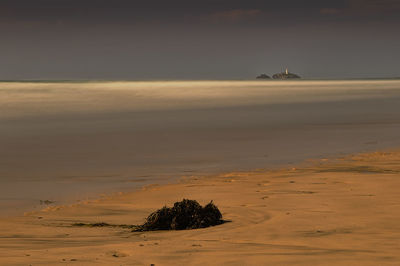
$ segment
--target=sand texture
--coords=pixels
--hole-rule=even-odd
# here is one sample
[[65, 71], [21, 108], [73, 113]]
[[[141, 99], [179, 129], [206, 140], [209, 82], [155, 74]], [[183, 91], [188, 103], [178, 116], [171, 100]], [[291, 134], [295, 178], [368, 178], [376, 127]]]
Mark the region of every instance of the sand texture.
[[[28, 213], [20, 217], [2, 218], [0, 222], [0, 265], [197, 265], [400, 265], [400, 196], [400, 150], [356, 155], [335, 159], [311, 160], [295, 168], [270, 171], [236, 172], [200, 178], [187, 178], [177, 184], [148, 186], [140, 191], [115, 195], [89, 202], [84, 202], [70, 206], [51, 206], [39, 212]], [[222, 225], [204, 229], [181, 231], [133, 232], [126, 228], [118, 227], [75, 227], [70, 225], [80, 222], [87, 223], [105, 222], [111, 224], [141, 224], [147, 215], [165, 204], [170, 205], [183, 198], [197, 199], [202, 205], [212, 200], [220, 209], [225, 219], [231, 221]]]

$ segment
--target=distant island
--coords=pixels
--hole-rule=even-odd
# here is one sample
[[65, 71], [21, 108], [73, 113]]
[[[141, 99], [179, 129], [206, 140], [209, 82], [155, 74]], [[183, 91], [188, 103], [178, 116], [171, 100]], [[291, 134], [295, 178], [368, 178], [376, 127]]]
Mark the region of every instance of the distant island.
[[[300, 79], [301, 77], [299, 75], [292, 73], [289, 72], [287, 68], [286, 67], [286, 71], [281, 73], [274, 74], [272, 77], [274, 79], [283, 79], [281, 80], [288, 79]], [[258, 79], [271, 79], [271, 77], [265, 74], [262, 74], [256, 77]]]
[[300, 79], [301, 77], [296, 74], [292, 73], [289, 72], [287, 68], [286, 67], [286, 71], [281, 73], [274, 74], [272, 77], [274, 79]]

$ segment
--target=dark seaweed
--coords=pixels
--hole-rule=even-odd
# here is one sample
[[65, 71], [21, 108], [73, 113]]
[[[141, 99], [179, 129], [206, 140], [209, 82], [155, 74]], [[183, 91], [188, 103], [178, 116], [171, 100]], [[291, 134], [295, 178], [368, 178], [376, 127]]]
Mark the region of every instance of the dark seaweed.
[[147, 218], [145, 223], [136, 227], [133, 231], [144, 231], [167, 230], [182, 230], [202, 228], [223, 224], [222, 215], [218, 208], [214, 205], [212, 201], [203, 207], [198, 202], [194, 200], [183, 199], [182, 201], [176, 202], [172, 208], [164, 206], [164, 207], [150, 214]]

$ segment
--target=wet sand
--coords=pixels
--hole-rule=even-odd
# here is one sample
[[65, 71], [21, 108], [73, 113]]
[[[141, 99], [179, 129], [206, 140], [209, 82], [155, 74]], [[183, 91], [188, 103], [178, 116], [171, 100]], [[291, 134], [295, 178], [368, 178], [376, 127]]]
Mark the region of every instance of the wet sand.
[[[118, 194], [100, 199], [67, 206], [51, 206], [41, 211], [28, 213], [24, 216], [0, 219], [0, 265], [7, 265], [218, 265], [399, 265], [400, 209], [400, 150], [358, 154], [339, 158], [309, 160], [294, 167], [266, 171], [234, 172], [211, 176], [187, 178], [178, 183], [160, 186], [153, 185], [136, 192]], [[165, 231], [140, 233], [117, 227], [88, 228], [70, 226], [78, 222], [90, 223], [103, 222], [114, 224], [139, 224], [151, 212], [165, 204], [170, 205], [183, 198], [197, 199], [202, 205], [213, 199], [228, 223], [205, 229], [182, 231]]]

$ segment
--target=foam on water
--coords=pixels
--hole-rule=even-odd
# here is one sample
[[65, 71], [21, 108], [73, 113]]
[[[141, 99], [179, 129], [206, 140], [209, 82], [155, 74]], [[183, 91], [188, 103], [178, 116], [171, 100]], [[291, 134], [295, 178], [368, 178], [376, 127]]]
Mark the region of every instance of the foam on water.
[[400, 80], [384, 80], [308, 81], [182, 81], [136, 82], [89, 82], [79, 83], [75, 82], [51, 83], [26, 83], [6, 82], [0, 83], [0, 118], [7, 118], [69, 113], [113, 111], [141, 111], [202, 108], [240, 106], [263, 104], [274, 104], [325, 101], [333, 101], [366, 98], [385, 97], [398, 94]]

